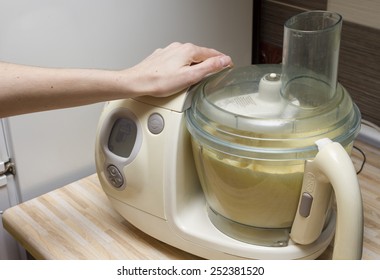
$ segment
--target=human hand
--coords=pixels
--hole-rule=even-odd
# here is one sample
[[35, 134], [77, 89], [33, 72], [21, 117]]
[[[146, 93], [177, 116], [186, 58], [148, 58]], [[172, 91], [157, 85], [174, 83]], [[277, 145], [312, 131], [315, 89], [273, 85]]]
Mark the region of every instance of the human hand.
[[124, 74], [131, 75], [135, 78], [128, 81], [133, 83], [133, 85], [129, 84], [128, 88], [132, 87], [137, 95], [151, 95], [161, 97], [169, 96], [182, 90], [202, 80], [206, 75], [217, 72], [225, 68], [233, 65], [231, 58], [213, 49], [197, 46], [189, 43], [183, 44], [177, 43], [173, 43], [165, 48], [154, 51], [151, 55], [135, 66], [127, 70], [123, 70]]

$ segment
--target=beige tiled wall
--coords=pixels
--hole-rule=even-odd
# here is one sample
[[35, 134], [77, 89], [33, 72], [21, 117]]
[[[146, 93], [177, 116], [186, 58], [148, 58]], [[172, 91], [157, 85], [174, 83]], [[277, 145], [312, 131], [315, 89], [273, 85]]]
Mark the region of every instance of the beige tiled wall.
[[348, 90], [356, 104], [358, 105], [362, 114], [363, 118], [380, 125], [380, 0], [328, 0], [312, 1], [290, 0], [262, 0], [261, 12], [260, 51], [263, 63], [277, 63], [281, 62], [281, 58], [283, 34], [283, 26], [286, 20], [292, 16], [301, 12], [309, 10], [330, 10], [340, 13], [343, 17], [343, 23], [340, 56], [339, 71], [339, 82]]
[[378, 0], [328, 0], [327, 6], [327, 10], [336, 12], [342, 15], [346, 21], [347, 21], [374, 28], [376, 29], [380, 29], [380, 1]]

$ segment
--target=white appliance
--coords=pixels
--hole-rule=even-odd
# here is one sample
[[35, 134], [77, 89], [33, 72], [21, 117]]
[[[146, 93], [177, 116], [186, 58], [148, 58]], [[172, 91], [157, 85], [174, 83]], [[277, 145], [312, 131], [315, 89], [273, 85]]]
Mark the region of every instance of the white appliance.
[[[316, 242], [303, 246], [290, 242], [288, 246], [281, 247], [269, 246], [257, 246], [226, 235], [211, 222], [205, 197], [201, 188], [194, 162], [189, 134], [186, 127], [184, 114], [191, 101], [191, 97], [187, 91], [170, 98], [160, 99], [147, 97], [111, 102], [105, 107], [100, 121], [96, 147], [96, 159], [99, 178], [102, 186], [113, 206], [124, 218], [144, 232], [166, 243], [196, 255], [211, 259], [314, 259], [326, 250], [334, 235], [336, 219], [334, 214]], [[276, 237], [277, 233], [263, 232], [264, 238]]]
[[[144, 97], [110, 102], [105, 106], [99, 123], [96, 146], [96, 167], [102, 187], [116, 210], [137, 228], [162, 241], [193, 254], [212, 259], [312, 259], [317, 257], [327, 248], [335, 234], [333, 259], [361, 259], [363, 232], [363, 214], [361, 194], [355, 169], [348, 153], [360, 128], [360, 112], [345, 89], [336, 80], [342, 18], [338, 14], [320, 11], [311, 11], [294, 16], [285, 23], [283, 64], [279, 65], [250, 65], [226, 70], [209, 77], [189, 90], [167, 98]], [[332, 206], [336, 199], [336, 211]]]
[[[159, 0], [33, 0], [0, 0], [0, 60], [17, 63], [51, 67], [68, 67], [122, 69], [136, 64], [156, 49], [175, 41], [192, 43], [215, 48], [232, 56], [236, 65], [242, 65], [251, 63], [252, 15], [252, 0], [246, 0]], [[98, 120], [104, 104], [95, 104], [76, 108], [38, 113], [13, 117], [1, 120], [0, 134], [1, 162], [8, 163], [9, 157], [16, 166], [16, 175], [0, 176], [0, 212], [17, 203], [27, 200], [91, 174], [95, 172], [94, 155], [94, 142]], [[0, 225], [0, 259], [12, 259], [22, 257], [18, 252], [16, 244]]]

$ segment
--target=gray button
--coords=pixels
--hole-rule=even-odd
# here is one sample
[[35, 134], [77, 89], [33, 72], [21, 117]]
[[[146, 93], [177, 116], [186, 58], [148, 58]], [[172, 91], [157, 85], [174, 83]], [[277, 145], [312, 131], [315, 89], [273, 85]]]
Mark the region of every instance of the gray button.
[[108, 179], [110, 182], [114, 187], [119, 188], [123, 185], [124, 181], [122, 174], [120, 172], [117, 167], [113, 165], [109, 165], [107, 168], [108, 174]]
[[307, 217], [310, 215], [311, 208], [313, 200], [313, 196], [310, 194], [306, 192], [302, 194], [301, 201], [299, 209], [299, 213], [301, 216], [306, 218]]
[[148, 128], [150, 132], [154, 134], [158, 134], [162, 132], [164, 128], [164, 124], [165, 125], [163, 117], [159, 114], [157, 113], [153, 113], [153, 114], [149, 116], [148, 123]]

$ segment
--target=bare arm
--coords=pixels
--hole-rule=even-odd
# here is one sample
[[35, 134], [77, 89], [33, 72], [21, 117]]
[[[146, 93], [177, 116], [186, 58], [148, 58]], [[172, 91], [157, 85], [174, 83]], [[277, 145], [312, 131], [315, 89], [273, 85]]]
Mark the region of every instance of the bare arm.
[[92, 69], [66, 69], [44, 68], [4, 63], [0, 62], [0, 118], [15, 115], [28, 113], [83, 105], [105, 101], [140, 96], [144, 95], [167, 96], [175, 93], [199, 81], [208, 74], [219, 71], [224, 68], [232, 65], [231, 59], [218, 51], [189, 44], [174, 43], [163, 49], [158, 49], [152, 54], [134, 67], [119, 71], [115, 71]]

